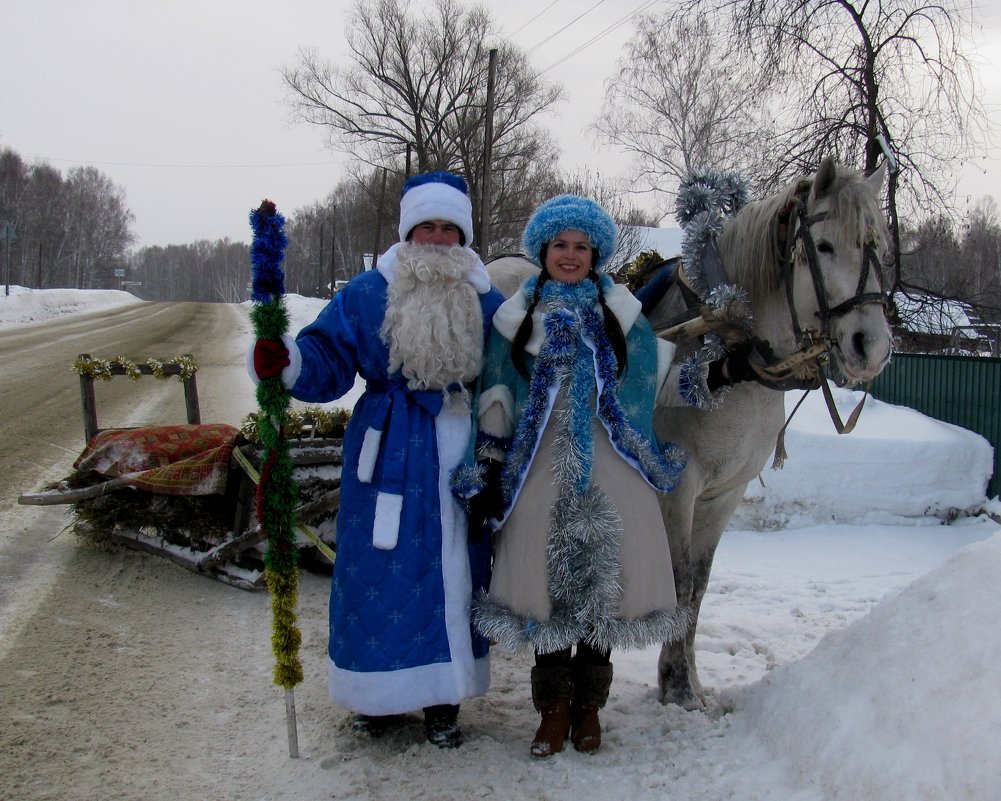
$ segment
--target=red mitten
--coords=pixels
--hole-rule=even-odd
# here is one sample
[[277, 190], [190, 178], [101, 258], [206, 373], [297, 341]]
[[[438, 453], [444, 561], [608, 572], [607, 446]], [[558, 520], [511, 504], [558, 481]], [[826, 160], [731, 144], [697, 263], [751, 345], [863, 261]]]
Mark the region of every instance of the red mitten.
[[290, 364], [289, 352], [281, 340], [259, 339], [255, 343], [253, 354], [254, 369], [259, 379], [263, 380], [279, 376], [284, 368]]

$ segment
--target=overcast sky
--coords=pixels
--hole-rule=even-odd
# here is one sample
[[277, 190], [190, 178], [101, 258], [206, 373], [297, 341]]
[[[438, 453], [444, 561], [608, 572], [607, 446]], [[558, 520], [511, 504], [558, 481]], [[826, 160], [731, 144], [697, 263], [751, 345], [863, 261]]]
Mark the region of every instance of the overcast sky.
[[[295, 64], [299, 48], [316, 48], [327, 60], [346, 64], [343, 29], [350, 0], [5, 0], [0, 16], [0, 146], [12, 149], [28, 162], [45, 161], [64, 173], [78, 165], [94, 165], [124, 190], [140, 245], [182, 244], [201, 239], [250, 240], [247, 214], [265, 197], [271, 197], [287, 215], [326, 196], [342, 175], [343, 156], [326, 148], [323, 129], [289, 121], [279, 69]], [[503, 33], [529, 53], [534, 66], [566, 89], [566, 99], [550, 122], [561, 129], [564, 168], [586, 167], [610, 176], [626, 172], [628, 160], [589, 141], [582, 131], [598, 114], [603, 87], [632, 28], [626, 17], [638, 9], [656, 10], [663, 3], [646, 0], [504, 0], [488, 4]], [[962, 190], [975, 199], [990, 193], [1001, 202], [1001, 148], [996, 146], [963, 172]], [[1001, 55], [995, 55], [995, 66], [985, 66], [983, 78], [993, 110], [996, 145], [1001, 145]], [[1001, 16], [995, 0], [978, 17], [991, 26], [980, 35], [1001, 53]], [[563, 63], [552, 66], [593, 38], [594, 42]]]

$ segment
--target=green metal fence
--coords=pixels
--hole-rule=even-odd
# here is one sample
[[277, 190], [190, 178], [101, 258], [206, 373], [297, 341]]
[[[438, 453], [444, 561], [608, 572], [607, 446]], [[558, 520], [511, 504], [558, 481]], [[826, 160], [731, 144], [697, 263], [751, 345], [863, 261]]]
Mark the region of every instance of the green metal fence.
[[994, 446], [994, 472], [988, 488], [988, 498], [1001, 494], [1001, 358], [929, 355], [900, 353], [895, 355], [873, 384], [872, 396], [887, 402], [912, 408], [934, 418], [966, 428], [984, 436]]

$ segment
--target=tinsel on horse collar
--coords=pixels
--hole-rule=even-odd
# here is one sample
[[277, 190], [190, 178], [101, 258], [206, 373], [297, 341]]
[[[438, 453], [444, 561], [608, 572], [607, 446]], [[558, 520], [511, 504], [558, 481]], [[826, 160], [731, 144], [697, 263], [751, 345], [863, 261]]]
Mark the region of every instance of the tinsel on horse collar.
[[[811, 390], [825, 385], [823, 369], [835, 344], [830, 336], [831, 321], [865, 304], [878, 303], [888, 309], [891, 301], [885, 291], [873, 232], [867, 232], [855, 295], [834, 306], [830, 307], [811, 227], [829, 216], [826, 212], [811, 215], [806, 205], [811, 182], [800, 181], [794, 196], [776, 222], [776, 241], [779, 248], [788, 306], [795, 338], [799, 345], [793, 353], [780, 360], [775, 358], [768, 343], [753, 336], [746, 338], [751, 345], [749, 361], [759, 384], [778, 391], [797, 389]], [[679, 271], [679, 282], [687, 281], [703, 301], [711, 304], [728, 280], [715, 243], [726, 216], [734, 216], [746, 202], [746, 182], [736, 174], [698, 171], [681, 185], [676, 206], [678, 220], [685, 228], [682, 265]], [[820, 331], [802, 328], [794, 303], [793, 269], [797, 255], [801, 255], [809, 270], [818, 304], [821, 327]], [[865, 292], [871, 271], [876, 274], [880, 292]], [[836, 427], [841, 428], [840, 420], [833, 411]]]

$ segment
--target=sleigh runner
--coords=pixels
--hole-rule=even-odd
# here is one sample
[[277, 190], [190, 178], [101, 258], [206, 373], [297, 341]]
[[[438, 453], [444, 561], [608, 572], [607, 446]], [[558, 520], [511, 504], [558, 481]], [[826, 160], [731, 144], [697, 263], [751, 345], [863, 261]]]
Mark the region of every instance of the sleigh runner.
[[[105, 362], [83, 354], [73, 367], [80, 376], [86, 446], [74, 463], [72, 474], [42, 491], [20, 495], [19, 503], [29, 505], [73, 505], [74, 531], [84, 539], [99, 545], [118, 545], [159, 555], [181, 566], [239, 588], [251, 590], [264, 589], [263, 552], [267, 534], [258, 521], [254, 500], [265, 451], [256, 439], [256, 415], [249, 415], [242, 428], [221, 424], [203, 424], [200, 419], [194, 362], [189, 355], [168, 363], [150, 359], [139, 365], [127, 359]], [[291, 413], [283, 433], [288, 442], [299, 498], [296, 516], [298, 526], [296, 544], [302, 566], [325, 569], [333, 558], [333, 522], [338, 509], [343, 428], [349, 413], [307, 410]], [[94, 381], [122, 375], [176, 377], [184, 384], [187, 424], [98, 429]]]

